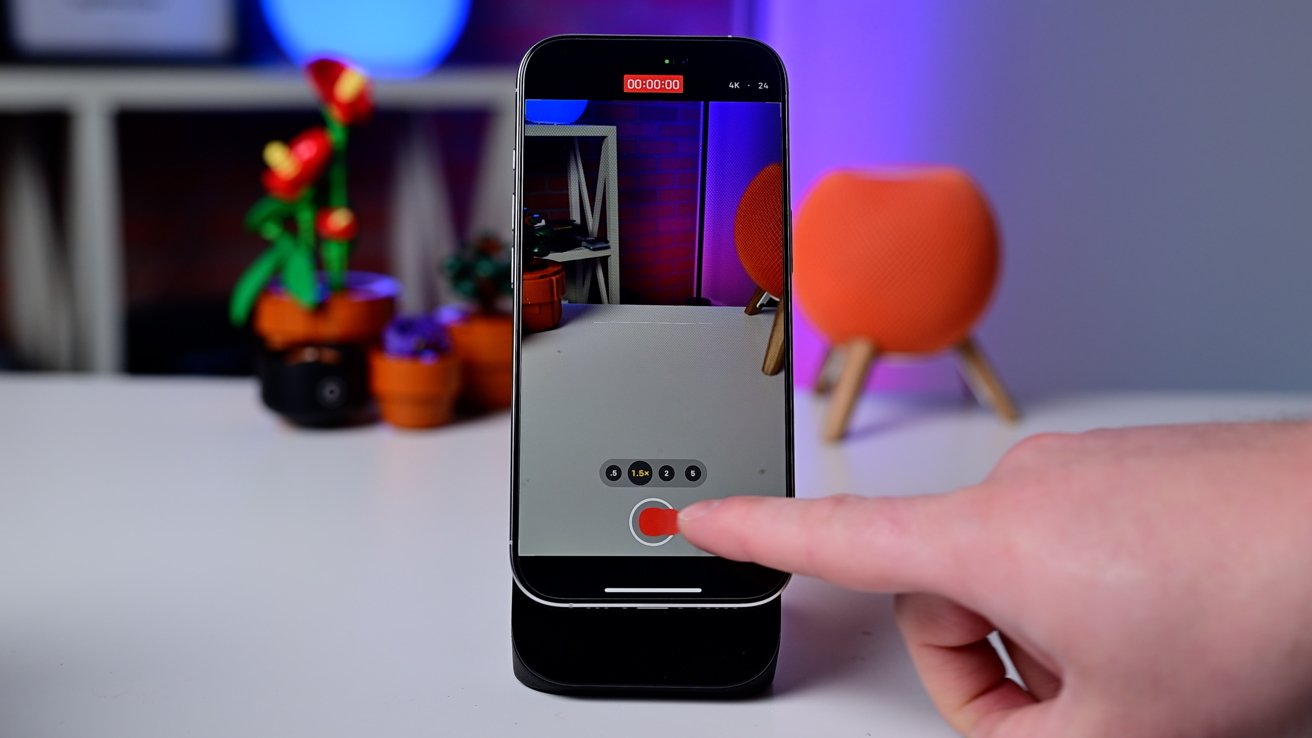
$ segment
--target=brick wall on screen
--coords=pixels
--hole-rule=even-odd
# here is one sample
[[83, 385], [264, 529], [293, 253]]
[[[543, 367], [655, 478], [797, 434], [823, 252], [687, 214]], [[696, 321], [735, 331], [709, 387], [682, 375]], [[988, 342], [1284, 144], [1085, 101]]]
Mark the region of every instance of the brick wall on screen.
[[[630, 304], [681, 304], [693, 295], [700, 163], [701, 103], [653, 102], [592, 102], [578, 124], [617, 125], [617, 168], [620, 193], [619, 206], [621, 300]], [[550, 218], [568, 218], [568, 199], [566, 169], [568, 139], [533, 139], [525, 158], [525, 205]], [[581, 153], [591, 192], [594, 188], [599, 146], [585, 139]]]
[[[567, 173], [570, 139], [550, 137], [531, 137], [525, 144], [523, 188], [525, 209], [549, 219], [566, 219], [570, 217]], [[597, 147], [590, 141], [585, 139], [580, 141], [582, 161], [586, 172], [595, 173], [597, 165]], [[596, 183], [590, 179], [590, 189]]]

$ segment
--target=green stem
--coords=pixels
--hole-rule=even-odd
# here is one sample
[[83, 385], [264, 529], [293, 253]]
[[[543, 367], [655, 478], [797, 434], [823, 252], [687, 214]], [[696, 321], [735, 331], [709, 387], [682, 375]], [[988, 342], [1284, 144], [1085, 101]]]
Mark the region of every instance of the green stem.
[[334, 207], [348, 207], [348, 202], [346, 162], [346, 154], [348, 139], [348, 131], [346, 127], [334, 120], [329, 119], [330, 139], [333, 143], [333, 158], [329, 174], [330, 179], [329, 206]]
[[334, 157], [330, 172], [330, 207], [348, 207], [348, 201], [346, 163], [344, 153], [337, 153]]
[[[333, 143], [333, 156], [329, 172], [329, 182], [328, 205], [334, 208], [349, 208], [348, 200], [346, 158], [348, 135], [348, 128], [329, 117], [330, 139]], [[344, 285], [349, 246], [343, 243], [329, 245], [325, 243], [326, 255], [332, 257], [325, 260], [332, 290], [340, 289]]]
[[307, 188], [296, 202], [296, 213], [298, 245], [313, 257], [315, 249], [315, 221], [314, 188]]

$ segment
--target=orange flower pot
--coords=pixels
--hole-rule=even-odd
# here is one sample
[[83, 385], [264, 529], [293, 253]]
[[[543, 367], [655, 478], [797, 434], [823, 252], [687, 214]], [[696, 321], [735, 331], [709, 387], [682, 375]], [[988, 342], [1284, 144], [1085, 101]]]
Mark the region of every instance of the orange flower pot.
[[278, 350], [301, 344], [371, 344], [376, 342], [395, 312], [395, 301], [400, 286], [392, 278], [375, 274], [350, 273], [344, 289], [333, 293], [315, 309], [309, 310], [298, 303], [291, 295], [280, 289], [267, 289], [260, 297], [255, 309], [254, 328], [270, 349]]
[[450, 355], [431, 358], [393, 356], [376, 350], [370, 357], [370, 385], [384, 420], [397, 427], [414, 429], [437, 427], [450, 422], [453, 416], [455, 403], [462, 380], [458, 360]]
[[461, 365], [464, 404], [474, 411], [485, 411], [506, 408], [511, 405], [513, 339], [513, 321], [510, 315], [496, 314], [472, 313], [448, 326], [454, 353]]
[[562, 317], [562, 303], [565, 287], [565, 276], [563, 264], [551, 261], [538, 259], [527, 265], [522, 277], [521, 292], [521, 314], [523, 330], [527, 333], [546, 331], [558, 326]]
[[368, 383], [368, 348], [377, 343], [394, 310], [399, 288], [397, 281], [378, 274], [348, 273], [344, 289], [330, 295], [318, 308], [306, 309], [280, 287], [267, 288], [255, 305], [254, 328], [266, 344], [257, 363], [262, 402], [269, 408], [294, 424], [319, 427], [349, 425], [374, 419], [374, 404]]

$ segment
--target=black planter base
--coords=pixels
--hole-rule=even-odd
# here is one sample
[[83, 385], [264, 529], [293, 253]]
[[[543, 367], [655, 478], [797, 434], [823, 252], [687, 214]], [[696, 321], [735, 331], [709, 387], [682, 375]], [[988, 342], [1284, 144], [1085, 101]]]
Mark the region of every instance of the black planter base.
[[375, 417], [375, 409], [369, 390], [366, 350], [358, 346], [332, 344], [328, 345], [305, 345], [282, 351], [262, 350], [258, 356], [257, 371], [261, 386], [261, 398], [266, 406], [295, 425], [309, 427], [339, 427], [371, 422]]

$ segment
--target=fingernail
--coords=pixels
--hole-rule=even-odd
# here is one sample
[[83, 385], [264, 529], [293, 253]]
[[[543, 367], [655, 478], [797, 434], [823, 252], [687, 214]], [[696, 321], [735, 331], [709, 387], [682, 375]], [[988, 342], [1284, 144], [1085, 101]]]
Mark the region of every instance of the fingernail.
[[720, 499], [712, 499], [698, 502], [682, 509], [679, 514], [679, 521], [689, 521], [700, 517], [710, 512], [720, 505], [724, 501]]

